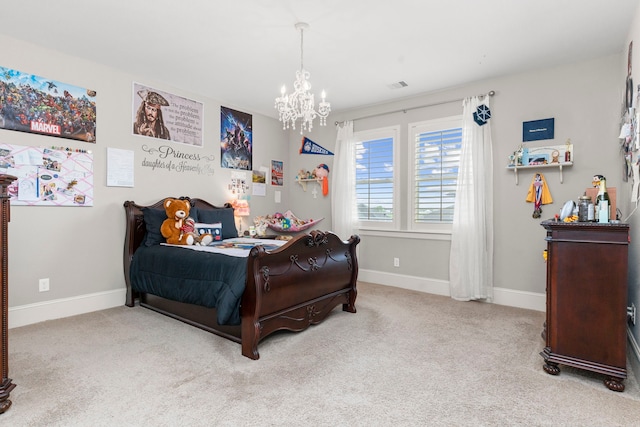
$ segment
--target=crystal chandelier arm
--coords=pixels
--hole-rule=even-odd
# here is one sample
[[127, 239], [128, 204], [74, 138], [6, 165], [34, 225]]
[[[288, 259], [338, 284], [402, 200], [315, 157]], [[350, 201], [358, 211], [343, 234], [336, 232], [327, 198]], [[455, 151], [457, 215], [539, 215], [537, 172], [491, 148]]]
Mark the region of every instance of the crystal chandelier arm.
[[321, 95], [322, 100], [318, 106], [318, 111], [315, 110], [315, 97], [311, 92], [310, 73], [304, 69], [304, 65], [303, 61], [304, 53], [303, 49], [304, 43], [303, 32], [310, 27], [305, 23], [297, 23], [295, 27], [300, 31], [300, 54], [301, 58], [300, 65], [300, 70], [296, 72], [296, 79], [294, 82], [294, 91], [290, 95], [286, 94], [286, 89], [283, 85], [281, 92], [281, 96], [276, 98], [275, 103], [275, 107], [279, 114], [279, 119], [283, 124], [283, 129], [290, 128], [295, 129], [297, 119], [301, 118], [301, 135], [306, 130], [311, 131], [313, 126], [313, 121], [316, 117], [320, 117], [320, 123], [322, 126], [326, 125], [326, 118], [330, 111], [330, 103], [326, 101], [326, 95], [324, 90]]

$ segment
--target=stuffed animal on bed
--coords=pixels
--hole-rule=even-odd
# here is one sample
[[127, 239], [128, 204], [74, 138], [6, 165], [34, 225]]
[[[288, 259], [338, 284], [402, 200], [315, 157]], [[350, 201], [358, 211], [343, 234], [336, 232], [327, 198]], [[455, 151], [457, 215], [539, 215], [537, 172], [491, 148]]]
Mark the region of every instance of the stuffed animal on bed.
[[165, 199], [164, 206], [167, 217], [163, 222], [161, 226], [161, 234], [166, 239], [166, 243], [180, 245], [207, 245], [213, 241], [213, 236], [210, 234], [205, 234], [199, 235], [194, 227], [195, 221], [189, 217], [190, 209], [190, 202], [186, 200], [172, 199]]

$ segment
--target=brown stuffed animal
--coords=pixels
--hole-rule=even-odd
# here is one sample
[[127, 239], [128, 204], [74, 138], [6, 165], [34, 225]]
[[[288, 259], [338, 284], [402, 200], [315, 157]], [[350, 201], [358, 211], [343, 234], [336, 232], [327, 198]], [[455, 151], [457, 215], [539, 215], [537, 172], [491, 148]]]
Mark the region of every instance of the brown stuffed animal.
[[190, 209], [190, 202], [186, 200], [172, 199], [166, 199], [164, 203], [167, 219], [163, 221], [160, 232], [168, 244], [185, 245], [207, 245], [213, 241], [213, 236], [209, 234], [198, 235], [194, 227], [194, 223], [193, 219], [189, 217]]

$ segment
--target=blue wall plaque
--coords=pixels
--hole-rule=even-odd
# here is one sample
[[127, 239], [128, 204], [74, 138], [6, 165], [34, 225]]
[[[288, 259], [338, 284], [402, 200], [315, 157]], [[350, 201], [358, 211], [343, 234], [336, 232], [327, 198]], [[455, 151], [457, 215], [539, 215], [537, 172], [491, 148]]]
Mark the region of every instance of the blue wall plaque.
[[550, 139], [554, 139], [554, 118], [545, 119], [525, 122], [523, 122], [523, 142]]

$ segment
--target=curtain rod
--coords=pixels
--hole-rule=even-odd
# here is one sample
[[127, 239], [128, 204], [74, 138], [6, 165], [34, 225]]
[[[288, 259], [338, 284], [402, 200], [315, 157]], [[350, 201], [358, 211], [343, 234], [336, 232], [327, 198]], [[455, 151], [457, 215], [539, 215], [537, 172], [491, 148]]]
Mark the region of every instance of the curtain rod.
[[[464, 97], [459, 99], [457, 99], [428, 104], [413, 107], [397, 110], [382, 113], [378, 113], [370, 115], [358, 117], [350, 120], [353, 121], [385, 115], [397, 113], [401, 112], [406, 113], [407, 111], [434, 106], [450, 103], [464, 101]], [[495, 91], [492, 90], [486, 93], [478, 95], [479, 97], [483, 96], [487, 96], [491, 97], [495, 95]], [[344, 123], [344, 121], [339, 122], [337, 120], [334, 125]]]

